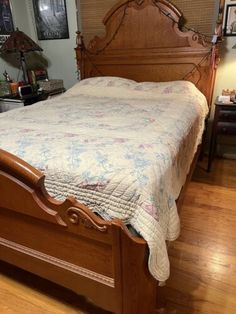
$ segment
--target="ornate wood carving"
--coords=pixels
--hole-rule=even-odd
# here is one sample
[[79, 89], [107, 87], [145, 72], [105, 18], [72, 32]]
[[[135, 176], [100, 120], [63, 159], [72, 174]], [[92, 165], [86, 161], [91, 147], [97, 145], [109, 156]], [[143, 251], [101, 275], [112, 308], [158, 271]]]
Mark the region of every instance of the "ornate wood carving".
[[168, 1], [164, 0], [145, 0], [141, 1], [135, 0], [127, 0], [118, 3], [111, 9], [103, 20], [106, 30], [106, 34], [102, 39], [96, 36], [92, 39], [87, 48], [84, 45], [80, 34], [78, 34], [78, 45], [76, 49], [77, 59], [78, 66], [81, 72], [81, 78], [106, 75], [126, 77], [138, 81], [157, 81], [188, 80], [193, 82], [206, 96], [210, 106], [213, 89], [215, 66], [212, 44], [207, 42], [203, 35], [196, 33], [192, 31], [182, 32], [180, 28], [180, 22], [182, 18], [181, 12], [172, 4]]
[[70, 207], [67, 211], [67, 214], [71, 223], [75, 225], [79, 225], [81, 224], [87, 228], [92, 229], [90, 228], [95, 229], [101, 232], [106, 232], [107, 230], [107, 226], [105, 225], [99, 224], [94, 221], [88, 213], [86, 213], [79, 208], [74, 207]]
[[145, 0], [135, 0], [136, 4], [138, 5], [142, 5], [144, 1]]
[[[0, 208], [10, 209], [16, 212], [20, 212], [26, 215], [66, 227], [70, 229], [67, 217], [72, 225], [81, 224], [87, 228], [94, 229], [101, 232], [106, 232], [109, 222], [105, 222], [102, 225], [102, 220], [90, 211], [85, 205], [81, 204], [71, 197], [69, 197], [63, 202], [57, 201], [47, 194], [44, 184], [44, 174], [31, 166], [19, 158], [3, 150], [0, 150], [0, 185], [2, 194], [7, 194], [5, 198], [0, 198]], [[13, 189], [15, 192], [15, 198], [11, 197]], [[25, 202], [24, 206], [20, 203], [23, 198]]]

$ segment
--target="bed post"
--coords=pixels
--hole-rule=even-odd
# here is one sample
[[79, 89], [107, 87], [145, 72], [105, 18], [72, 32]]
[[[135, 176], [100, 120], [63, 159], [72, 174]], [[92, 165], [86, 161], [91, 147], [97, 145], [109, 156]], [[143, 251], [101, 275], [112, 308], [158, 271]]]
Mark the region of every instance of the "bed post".
[[148, 265], [148, 247], [146, 242], [142, 238], [132, 237], [124, 225], [119, 221], [113, 221], [112, 224], [114, 242], [113, 243], [114, 250], [115, 272], [114, 270], [115, 278], [115, 289], [117, 289], [117, 307], [116, 314], [133, 314], [131, 313], [140, 314], [153, 314], [156, 306], [156, 300], [157, 282], [149, 272], [147, 265]]
[[83, 37], [80, 31], [77, 31], [76, 34], [77, 34], [76, 41], [76, 48], [75, 48], [77, 63], [77, 71], [78, 69], [80, 79], [84, 78], [84, 57], [85, 47], [83, 39]]

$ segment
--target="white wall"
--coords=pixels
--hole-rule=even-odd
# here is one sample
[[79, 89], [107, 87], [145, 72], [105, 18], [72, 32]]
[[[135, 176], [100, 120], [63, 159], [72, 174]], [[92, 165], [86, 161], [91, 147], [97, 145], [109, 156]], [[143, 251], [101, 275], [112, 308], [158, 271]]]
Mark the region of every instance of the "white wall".
[[[223, 88], [224, 89], [236, 89], [235, 75], [234, 74], [236, 70], [236, 49], [232, 49], [233, 46], [236, 45], [236, 37], [232, 36], [233, 37], [227, 36], [223, 38], [223, 41], [221, 45], [221, 60], [218, 67], [217, 72], [215, 87], [214, 94], [216, 96], [221, 94]], [[224, 4], [235, 4], [236, 6], [236, 0], [226, 0]]]
[[223, 89], [236, 89], [236, 81], [235, 77], [236, 67], [236, 49], [232, 49], [232, 48], [236, 43], [236, 37], [224, 37], [224, 40], [221, 47], [221, 58], [217, 71], [215, 86], [214, 93], [215, 96], [220, 95]]
[[[223, 89], [236, 89], [236, 81], [235, 77], [236, 69], [236, 49], [231, 48], [236, 44], [236, 36], [225, 36], [221, 45], [221, 59], [217, 71], [213, 100], [213, 102], [217, 95], [221, 95]], [[221, 154], [229, 157], [236, 158], [236, 137], [223, 137], [219, 140], [221, 144], [219, 148]], [[236, 4], [236, 0], [226, 0], [225, 4]], [[211, 117], [213, 117], [214, 111], [214, 105], [212, 109]]]
[[[30, 28], [29, 21], [28, 17], [26, 13], [26, 1], [24, 0], [11, 0], [12, 13], [14, 26], [15, 28], [17, 27], [28, 35], [30, 36], [31, 35], [29, 31]], [[1, 58], [0, 59], [0, 78], [3, 79], [3, 75], [2, 74], [5, 70], [9, 73], [10, 77], [16, 80], [17, 80], [18, 75], [19, 73], [19, 69], [11, 66], [10, 64], [6, 62]]]
[[[69, 32], [70, 39], [44, 40], [38, 41], [40, 47], [42, 47], [44, 55], [47, 57], [48, 63], [48, 72], [49, 78], [54, 79], [63, 79], [65, 88], [67, 89], [76, 83], [77, 79], [77, 70], [76, 65], [75, 54], [74, 49], [76, 45], [76, 33], [77, 29], [76, 8], [75, 0], [66, 0], [68, 22]], [[31, 32], [34, 33], [34, 38], [37, 38], [35, 25], [33, 13], [32, 0], [27, 0], [29, 9], [28, 12], [29, 17], [31, 26]]]
[[[48, 62], [48, 69], [49, 78], [56, 79], [63, 79], [65, 88], [67, 89], [73, 85], [77, 80], [76, 62], [74, 49], [76, 44], [76, 35], [77, 25], [75, 0], [66, 0], [69, 31], [69, 39], [37, 41], [37, 37], [33, 11], [32, 0], [11, 0], [14, 25], [27, 34], [41, 46], [43, 50], [43, 55]], [[15, 68], [8, 64], [1, 58], [0, 61], [0, 78], [3, 78], [2, 74], [5, 69], [14, 80], [18, 79], [19, 69]]]

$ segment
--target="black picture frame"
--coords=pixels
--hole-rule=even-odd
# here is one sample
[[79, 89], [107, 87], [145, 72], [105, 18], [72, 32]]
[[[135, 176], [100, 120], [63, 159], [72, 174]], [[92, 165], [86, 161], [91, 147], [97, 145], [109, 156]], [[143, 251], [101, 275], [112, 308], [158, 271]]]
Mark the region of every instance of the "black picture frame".
[[236, 4], [227, 4], [225, 8], [226, 11], [224, 25], [224, 36], [236, 36]]
[[41, 40], [67, 39], [69, 38], [69, 32], [67, 16], [66, 1], [64, 0], [33, 0], [33, 4], [36, 26], [38, 39]]
[[0, 48], [5, 41], [10, 35], [10, 33], [14, 31], [14, 27], [12, 15], [11, 8], [10, 0], [0, 0]]

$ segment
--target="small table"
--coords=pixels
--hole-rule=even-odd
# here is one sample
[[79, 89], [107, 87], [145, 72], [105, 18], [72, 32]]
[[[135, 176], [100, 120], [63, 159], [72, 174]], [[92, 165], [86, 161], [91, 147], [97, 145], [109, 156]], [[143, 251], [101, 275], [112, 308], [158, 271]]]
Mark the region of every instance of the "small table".
[[210, 147], [208, 161], [208, 169], [206, 170], [210, 171], [211, 169], [211, 165], [214, 158], [216, 148], [217, 138], [218, 134], [230, 136], [236, 135], [236, 104], [234, 103], [231, 104], [220, 102], [217, 97], [215, 104], [215, 111], [212, 129], [212, 131], [210, 143]]
[[43, 90], [43, 93], [48, 95], [49, 98], [52, 98], [61, 94], [65, 92], [67, 90], [63, 87], [55, 89], [49, 91]]
[[3, 97], [0, 97], [0, 112], [4, 112], [7, 111], [21, 107], [31, 105], [35, 103], [40, 101], [45, 100], [49, 97], [48, 93], [37, 93], [35, 94], [34, 94], [21, 98], [18, 96], [11, 95]]

